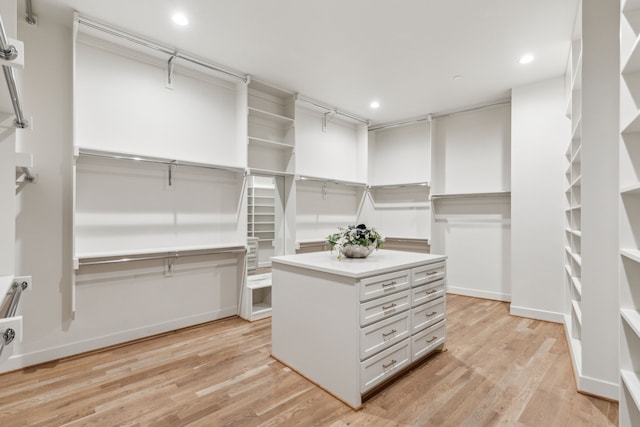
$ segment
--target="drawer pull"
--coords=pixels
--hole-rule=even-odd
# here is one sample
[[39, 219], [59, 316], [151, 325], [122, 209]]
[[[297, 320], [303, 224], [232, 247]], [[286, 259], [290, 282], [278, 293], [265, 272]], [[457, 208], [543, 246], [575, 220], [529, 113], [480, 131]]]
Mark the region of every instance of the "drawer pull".
[[397, 362], [396, 360], [391, 360], [391, 362], [389, 364], [385, 365], [383, 364], [382, 366], [384, 370], [385, 368], [385, 370], [389, 368], [390, 367], [394, 366]]
[[430, 343], [438, 339], [438, 337], [436, 336], [434, 336], [430, 339], [425, 341], [428, 343]]
[[425, 293], [428, 295], [431, 295], [438, 292], [438, 290], [436, 289], [432, 290], [429, 291]]
[[394, 288], [397, 283], [396, 281], [392, 281], [392, 282], [382, 284], [383, 289], [384, 288], [390, 287]]
[[387, 333], [384, 333], [382, 334], [383, 338], [386, 338], [387, 336], [395, 334], [397, 331], [394, 329]]
[[394, 308], [398, 305], [395, 303], [393, 303], [388, 306], [384, 306], [382, 307], [383, 311], [389, 310]]
[[437, 311], [434, 311], [428, 314], [426, 314], [426, 317], [431, 317], [437, 314]]
[[433, 276], [439, 274], [439, 272], [435, 271], [431, 272], [426, 273], [427, 276]]

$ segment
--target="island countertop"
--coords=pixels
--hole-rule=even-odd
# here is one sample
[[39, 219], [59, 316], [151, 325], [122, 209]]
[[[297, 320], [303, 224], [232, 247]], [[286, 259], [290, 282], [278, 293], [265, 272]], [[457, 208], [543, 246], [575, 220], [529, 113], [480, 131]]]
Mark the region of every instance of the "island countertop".
[[442, 255], [397, 251], [380, 249], [370, 254], [367, 258], [347, 258], [343, 256], [341, 260], [337, 260], [337, 251], [332, 252], [326, 251], [271, 257], [272, 266], [277, 268], [278, 264], [293, 266], [358, 279], [397, 270], [401, 268], [410, 268], [429, 263], [446, 260], [446, 256]]

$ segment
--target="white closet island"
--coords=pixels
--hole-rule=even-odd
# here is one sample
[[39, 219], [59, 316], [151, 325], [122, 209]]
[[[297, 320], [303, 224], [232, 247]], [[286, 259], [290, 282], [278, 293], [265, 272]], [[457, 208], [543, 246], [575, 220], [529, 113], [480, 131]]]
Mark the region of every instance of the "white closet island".
[[272, 257], [272, 356], [320, 386], [353, 408], [360, 408], [362, 397], [435, 350], [443, 350], [446, 336], [445, 281], [447, 257], [440, 255], [384, 250], [377, 250], [366, 259], [337, 259], [336, 253], [318, 252]]

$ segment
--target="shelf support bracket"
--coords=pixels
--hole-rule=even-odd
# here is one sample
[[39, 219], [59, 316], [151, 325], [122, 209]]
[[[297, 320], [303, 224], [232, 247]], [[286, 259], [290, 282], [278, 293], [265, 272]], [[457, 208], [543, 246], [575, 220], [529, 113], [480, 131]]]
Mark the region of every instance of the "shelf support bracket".
[[167, 270], [165, 274], [165, 276], [169, 277], [172, 276], [173, 270], [172, 272], [174, 262], [180, 257], [179, 253], [175, 253], [172, 258], [167, 258]]
[[322, 131], [326, 133], [327, 129], [327, 123], [330, 122], [337, 113], [337, 111], [333, 110], [327, 111], [329, 112], [324, 113], [322, 121]]
[[327, 183], [325, 182], [323, 182], [322, 187], [322, 200], [326, 200], [327, 194]]
[[173, 80], [172, 82], [175, 63], [175, 58], [176, 60], [178, 51], [175, 51], [173, 55], [169, 58], [167, 66], [167, 81], [165, 87], [168, 89], [173, 89]]
[[[174, 176], [176, 170], [178, 165], [176, 163], [172, 163], [168, 165], [168, 186], [171, 187], [173, 186]], [[175, 162], [175, 161], [176, 160], [172, 161]]]

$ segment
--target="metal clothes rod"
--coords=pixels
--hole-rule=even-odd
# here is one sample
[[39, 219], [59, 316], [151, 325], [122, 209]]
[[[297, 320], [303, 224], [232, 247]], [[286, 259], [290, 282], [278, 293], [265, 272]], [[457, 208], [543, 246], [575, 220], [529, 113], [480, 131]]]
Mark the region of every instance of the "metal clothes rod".
[[99, 152], [87, 151], [80, 149], [77, 154], [81, 156], [121, 160], [125, 160], [158, 164], [181, 166], [195, 167], [207, 169], [231, 171], [236, 173], [245, 172], [245, 169], [241, 168], [228, 167], [224, 166], [213, 165], [202, 163], [165, 159], [149, 157], [110, 153], [106, 152], [102, 153]]
[[115, 264], [128, 262], [143, 261], [165, 259], [175, 259], [193, 256], [203, 256], [227, 253], [246, 253], [246, 248], [237, 249], [228, 249], [196, 253], [180, 254], [179, 252], [171, 253], [164, 255], [144, 257], [121, 258], [112, 260], [98, 261], [80, 262], [78, 266], [100, 265]]
[[195, 57], [178, 51], [174, 48], [144, 38], [125, 31], [91, 19], [78, 14], [78, 23], [113, 36], [115, 36], [144, 47], [184, 60], [211, 70], [219, 72], [238, 79], [246, 83], [249, 79], [247, 75], [241, 74], [215, 65]]
[[367, 125], [367, 127], [370, 123], [369, 120], [364, 119], [343, 111], [341, 111], [335, 108], [330, 107], [314, 99], [298, 94], [297, 99], [301, 101], [306, 102], [315, 106], [326, 110], [329, 112], [335, 112], [335, 114], [344, 116], [354, 120], [358, 121]]
[[401, 184], [394, 184], [374, 185], [370, 185], [369, 188], [372, 189], [391, 189], [395, 188], [412, 187], [429, 187], [429, 182], [424, 181], [426, 182], [405, 183]]
[[[22, 110], [19, 98], [14, 71], [12, 67], [4, 65], [2, 67], [13, 107], [16, 117], [14, 121], [14, 126], [18, 128], [26, 128], [30, 125], [25, 119]], [[17, 50], [13, 45], [9, 45], [7, 39], [6, 34], [1, 16], [0, 17], [0, 58], [11, 61], [16, 58], [18, 54]]]
[[470, 112], [505, 104], [510, 104], [511, 100], [501, 100], [487, 104], [441, 114], [431, 114], [423, 118], [411, 120], [395, 123], [384, 124], [373, 126], [368, 129], [370, 131], [375, 131], [409, 125], [419, 123], [424, 121], [428, 121], [430, 122], [436, 119], [444, 118], [450, 116], [462, 113]]

